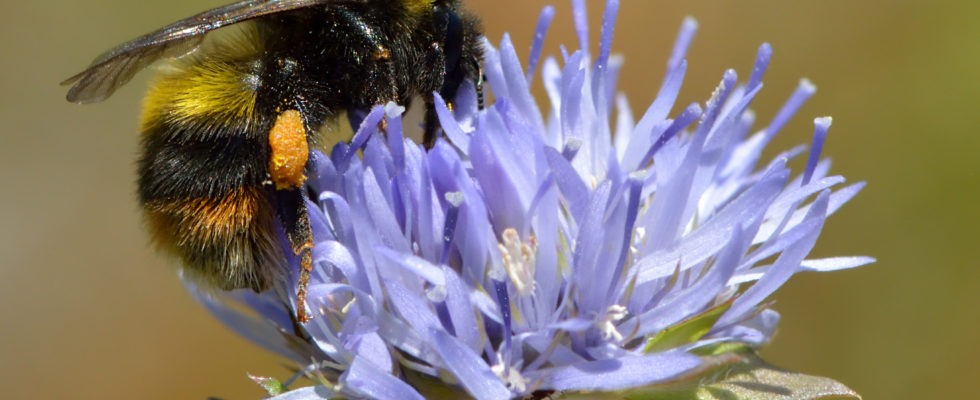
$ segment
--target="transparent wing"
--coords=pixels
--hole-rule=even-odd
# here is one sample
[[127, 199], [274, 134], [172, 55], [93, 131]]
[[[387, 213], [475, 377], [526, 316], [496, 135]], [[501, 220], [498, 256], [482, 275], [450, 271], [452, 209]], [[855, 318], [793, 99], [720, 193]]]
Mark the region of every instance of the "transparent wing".
[[174, 57], [183, 55], [197, 48], [207, 32], [243, 21], [271, 14], [318, 5], [337, 3], [356, 3], [368, 0], [275, 0], [255, 1], [241, 1], [207, 11], [176, 22], [160, 29], [122, 44], [101, 55], [85, 70], [63, 81], [61, 85], [72, 85], [66, 97], [69, 102], [84, 103], [97, 102], [106, 99], [117, 89], [129, 81], [136, 73], [161, 57]]

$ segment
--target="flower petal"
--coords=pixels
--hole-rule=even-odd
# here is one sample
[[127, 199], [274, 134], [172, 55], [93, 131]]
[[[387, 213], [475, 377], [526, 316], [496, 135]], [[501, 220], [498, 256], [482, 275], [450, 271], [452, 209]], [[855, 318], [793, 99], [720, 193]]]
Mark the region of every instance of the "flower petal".
[[444, 367], [454, 374], [461, 385], [475, 398], [481, 400], [507, 399], [511, 398], [511, 393], [480, 356], [455, 338], [443, 331], [434, 329], [429, 332], [433, 339], [436, 350], [444, 361]]
[[355, 357], [354, 361], [341, 377], [340, 383], [344, 386], [345, 392], [351, 392], [357, 395], [380, 400], [400, 400], [405, 399], [426, 400], [415, 389], [400, 379], [380, 369], [369, 361], [361, 357]]
[[667, 381], [697, 367], [701, 362], [698, 357], [680, 351], [673, 351], [649, 355], [635, 356], [585, 362], [566, 366], [536, 371], [526, 376], [534, 381], [540, 381], [539, 390], [588, 391], [612, 391], [645, 386]]

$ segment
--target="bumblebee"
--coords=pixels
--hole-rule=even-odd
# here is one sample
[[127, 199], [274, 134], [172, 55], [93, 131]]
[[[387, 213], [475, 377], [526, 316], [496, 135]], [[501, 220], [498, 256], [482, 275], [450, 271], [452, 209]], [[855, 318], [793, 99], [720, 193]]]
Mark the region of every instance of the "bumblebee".
[[[81, 103], [102, 101], [155, 60], [169, 59], [146, 94], [141, 121], [142, 155], [138, 163], [139, 196], [153, 242], [181, 260], [185, 275], [205, 286], [225, 290], [247, 288], [261, 292], [284, 280], [288, 260], [276, 232], [284, 232], [293, 255], [299, 258], [301, 266], [295, 309], [298, 322], [308, 321], [305, 301], [313, 241], [306, 205], [308, 195], [304, 183], [310, 167], [310, 149], [316, 147], [317, 131], [344, 112], [359, 111], [391, 100], [406, 105], [414, 96], [423, 98], [426, 106], [425, 141], [430, 147], [439, 133], [433, 103], [434, 91], [450, 102], [463, 80], [481, 81], [481, 29], [477, 18], [463, 9], [458, 0], [270, 0], [242, 1], [194, 15], [113, 48], [96, 59], [87, 69], [61, 83], [70, 86], [66, 100]], [[238, 31], [223, 36], [211, 31], [234, 24]]]

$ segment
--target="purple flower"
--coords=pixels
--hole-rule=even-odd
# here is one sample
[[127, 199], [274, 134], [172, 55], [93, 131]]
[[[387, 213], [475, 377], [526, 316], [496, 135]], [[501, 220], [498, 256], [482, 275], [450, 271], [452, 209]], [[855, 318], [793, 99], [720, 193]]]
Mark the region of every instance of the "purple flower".
[[[301, 327], [292, 321], [296, 282], [259, 295], [242, 290], [198, 297], [218, 318], [251, 340], [300, 364], [320, 385], [282, 394], [281, 399], [342, 397], [393, 399], [470, 396], [479, 399], [505, 399], [552, 391], [612, 391], [656, 385], [705, 371], [712, 360], [699, 351], [730, 342], [755, 347], [768, 341], [780, 316], [763, 301], [798, 270], [827, 271], [855, 267], [874, 261], [866, 256], [807, 260], [826, 218], [859, 192], [864, 183], [843, 186], [843, 177], [828, 175], [830, 163], [818, 157], [831, 120], [818, 117], [805, 171], [793, 176], [785, 162], [805, 152], [801, 145], [767, 162], [760, 160], [763, 149], [816, 88], [805, 79], [770, 123], [753, 131], [755, 116], [747, 107], [761, 88], [772, 47], [762, 44], [747, 82], [740, 83], [734, 70], [725, 71], [717, 88], [703, 105], [674, 106], [687, 66], [685, 55], [697, 25], [691, 18], [683, 21], [659, 94], [637, 122], [615, 88], [622, 61], [610, 53], [618, 1], [609, 0], [603, 20], [599, 54], [594, 58], [585, 50], [543, 60], [541, 75], [551, 103], [542, 111], [529, 92], [545, 32], [554, 12], [549, 6], [542, 13], [528, 67], [522, 67], [507, 35], [496, 49], [488, 41], [484, 69], [496, 103], [480, 111], [472, 83], [461, 91], [451, 110], [437, 97], [438, 116], [447, 136], [428, 151], [403, 135], [400, 106], [375, 107], [363, 120], [350, 144], [338, 144], [329, 156], [317, 153], [311, 188], [320, 196], [308, 204], [316, 243], [308, 301], [314, 319]], [[577, 0], [575, 14], [581, 49], [589, 48], [583, 1]]]

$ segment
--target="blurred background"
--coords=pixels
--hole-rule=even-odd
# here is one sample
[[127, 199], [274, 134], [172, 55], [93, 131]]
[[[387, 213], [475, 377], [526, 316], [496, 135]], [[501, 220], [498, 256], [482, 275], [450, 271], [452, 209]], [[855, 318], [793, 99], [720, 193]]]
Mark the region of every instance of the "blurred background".
[[[762, 91], [753, 104], [760, 124], [769, 120], [802, 77], [810, 78], [820, 89], [770, 147], [770, 154], [810, 140], [813, 117], [831, 115], [835, 120], [823, 154], [834, 157], [834, 172], [870, 183], [863, 193], [830, 219], [812, 256], [872, 255], [879, 263], [852, 271], [798, 275], [774, 296], [783, 318], [777, 337], [763, 355], [774, 364], [806, 373], [836, 378], [871, 399], [976, 398], [975, 382], [980, 365], [980, 245], [980, 172], [980, 131], [980, 2], [852, 1], [622, 1], [613, 50], [627, 57], [620, 83], [638, 116], [656, 94], [676, 31], [685, 15], [697, 17], [701, 27], [689, 54], [689, 70], [678, 104], [705, 100], [729, 66], [747, 78], [758, 45], [768, 40], [776, 50]], [[264, 394], [245, 374], [288, 377], [280, 360], [227, 331], [186, 295], [172, 269], [147, 246], [135, 198], [136, 127], [140, 100], [149, 74], [142, 74], [105, 103], [83, 106], [66, 103], [59, 81], [81, 70], [96, 55], [114, 45], [188, 15], [222, 4], [221, 0], [190, 1], [54, 0], [10, 2], [0, 17], [0, 191], [0, 322], [0, 387], [5, 398], [30, 398], [255, 399]], [[468, 0], [468, 6], [483, 15], [487, 36], [496, 44], [506, 30], [525, 57], [542, 1]], [[555, 0], [557, 12], [544, 52], [557, 55], [559, 42], [576, 47], [568, 0]], [[602, 1], [589, 0], [593, 39], [597, 36]]]

